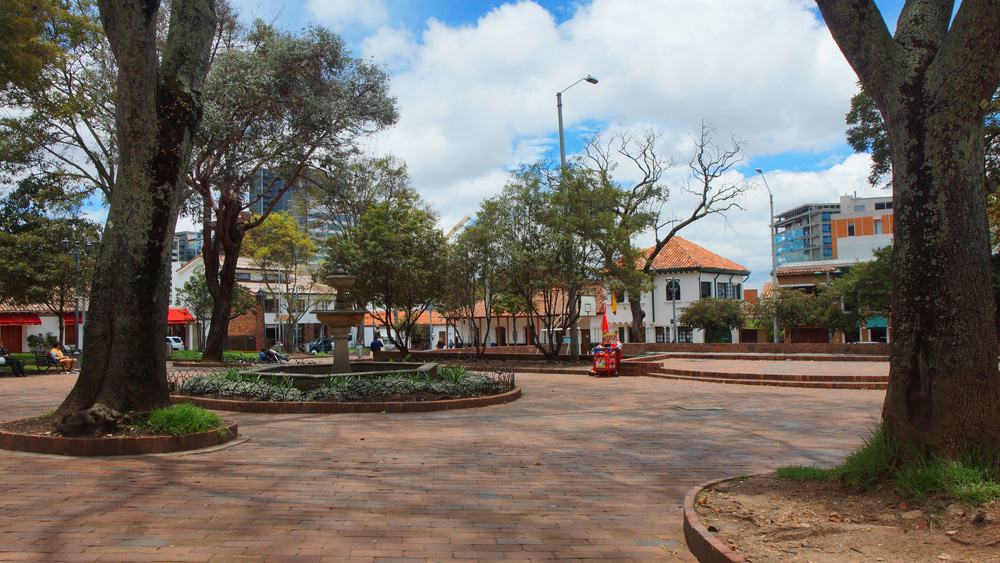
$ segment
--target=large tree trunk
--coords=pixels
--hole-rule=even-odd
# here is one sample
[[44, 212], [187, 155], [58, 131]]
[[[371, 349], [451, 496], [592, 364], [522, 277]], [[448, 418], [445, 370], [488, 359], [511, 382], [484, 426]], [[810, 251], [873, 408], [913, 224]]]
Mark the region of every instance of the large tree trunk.
[[983, 116], [1000, 78], [1000, 3], [986, 0], [965, 0], [952, 21], [952, 1], [908, 0], [901, 13], [895, 37], [891, 37], [873, 1], [816, 0], [828, 26], [885, 119], [892, 152], [894, 198], [893, 311], [890, 381], [883, 410], [883, 424], [890, 437], [905, 446], [948, 457], [994, 452], [1000, 448], [1000, 376], [997, 365], [997, 346], [985, 196]]
[[[212, 300], [212, 314], [208, 333], [202, 356], [203, 360], [222, 362], [228, 339], [228, 329], [231, 318], [232, 306], [236, 284], [236, 275], [240, 245], [226, 244], [224, 248], [224, 259], [220, 263], [218, 247], [212, 249], [206, 248], [202, 255], [206, 270], [206, 281]], [[261, 348], [266, 347], [266, 334], [262, 343]]]
[[170, 255], [172, 238], [183, 191], [182, 178], [190, 152], [190, 140], [201, 119], [201, 88], [207, 71], [208, 57], [214, 23], [214, 3], [210, 0], [174, 0], [168, 37], [159, 63], [156, 45], [157, 2], [133, 0], [100, 0], [99, 5], [103, 25], [118, 64], [117, 93], [117, 136], [121, 153], [116, 184], [112, 192], [108, 219], [95, 269], [88, 317], [86, 358], [76, 384], [57, 412], [60, 416], [102, 405], [119, 412], [148, 410], [169, 404], [165, 367]]

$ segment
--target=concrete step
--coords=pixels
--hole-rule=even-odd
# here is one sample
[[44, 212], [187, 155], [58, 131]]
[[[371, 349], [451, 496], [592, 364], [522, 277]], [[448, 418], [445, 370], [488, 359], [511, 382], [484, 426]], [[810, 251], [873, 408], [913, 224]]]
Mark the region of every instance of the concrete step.
[[807, 388], [840, 389], [867, 390], [883, 390], [887, 388], [887, 382], [840, 382], [810, 381], [796, 381], [765, 379], [741, 379], [685, 376], [656, 372], [647, 375], [651, 377], [674, 380], [729, 384]]
[[[678, 352], [676, 353], [667, 353], [650, 358], [655, 360], [676, 359], [730, 360], [755, 361], [825, 361], [848, 362], [889, 362], [888, 356], [878, 355], [865, 355], [857, 354], [853, 355], [835, 354], [775, 354], [753, 353], [712, 353]], [[639, 357], [639, 360], [644, 361], [648, 359]]]
[[667, 367], [661, 367], [652, 371], [658, 373], [690, 377], [705, 377], [717, 379], [766, 380], [812, 382], [883, 383], [887, 383], [888, 375], [852, 375], [830, 374], [790, 374], [760, 373], [715, 372], [703, 370], [690, 370]]

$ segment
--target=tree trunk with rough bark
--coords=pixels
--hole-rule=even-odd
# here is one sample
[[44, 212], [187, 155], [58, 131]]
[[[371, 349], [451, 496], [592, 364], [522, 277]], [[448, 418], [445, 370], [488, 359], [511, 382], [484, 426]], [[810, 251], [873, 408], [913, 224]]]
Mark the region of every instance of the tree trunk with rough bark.
[[905, 446], [950, 458], [1000, 450], [1000, 373], [997, 366], [997, 337], [985, 195], [983, 115], [1000, 77], [1000, 1], [965, 0], [951, 22], [953, 1], [909, 0], [904, 7], [893, 38], [872, 1], [817, 0], [831, 32], [885, 118], [892, 151], [894, 230], [891, 367], [890, 382], [883, 409], [883, 424], [890, 437]]
[[182, 177], [189, 157], [191, 137], [201, 119], [201, 90], [208, 67], [208, 57], [215, 17], [212, 0], [175, 0], [172, 4], [169, 32], [163, 52], [158, 54], [156, 43], [156, 25], [159, 2], [132, 0], [99, 0], [101, 20], [117, 61], [117, 136], [121, 153], [107, 223], [93, 277], [87, 327], [87, 344], [82, 371], [74, 388], [56, 412], [62, 417], [101, 405], [118, 412], [146, 411], [169, 403], [165, 366], [170, 279], [169, 270], [172, 238], [183, 191]]
[[[213, 303], [211, 320], [204, 350], [202, 356], [203, 360], [222, 362], [228, 339], [228, 329], [231, 318], [232, 306], [236, 284], [236, 272], [238, 264], [238, 258], [239, 246], [227, 245], [223, 249], [225, 259], [220, 262], [217, 250], [210, 252], [207, 247], [203, 253], [203, 258], [206, 268], [206, 282]], [[266, 344], [266, 334], [264, 340], [260, 347], [264, 348]]]
[[632, 314], [632, 321], [629, 330], [629, 341], [638, 343], [645, 342], [645, 326], [644, 322], [645, 314], [642, 308], [641, 300], [632, 297], [633, 293], [629, 293], [628, 303]]

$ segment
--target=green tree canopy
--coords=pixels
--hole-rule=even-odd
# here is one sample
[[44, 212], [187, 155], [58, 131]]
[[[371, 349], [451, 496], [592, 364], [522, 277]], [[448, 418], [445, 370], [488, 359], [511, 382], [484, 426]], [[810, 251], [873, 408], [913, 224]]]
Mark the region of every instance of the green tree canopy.
[[732, 299], [707, 298], [695, 301], [686, 306], [678, 318], [680, 324], [700, 329], [707, 332], [714, 332], [726, 329], [731, 330], [741, 327], [744, 321], [741, 301]]
[[405, 354], [408, 350], [412, 327], [419, 322], [419, 316], [440, 299], [446, 274], [446, 249], [444, 237], [436, 225], [436, 218], [426, 210], [409, 202], [389, 202], [374, 205], [362, 215], [358, 225], [345, 231], [343, 235], [331, 238], [327, 244], [326, 274], [345, 271], [358, 277], [352, 292], [357, 300], [375, 306], [374, 314], [387, 329], [390, 341]]

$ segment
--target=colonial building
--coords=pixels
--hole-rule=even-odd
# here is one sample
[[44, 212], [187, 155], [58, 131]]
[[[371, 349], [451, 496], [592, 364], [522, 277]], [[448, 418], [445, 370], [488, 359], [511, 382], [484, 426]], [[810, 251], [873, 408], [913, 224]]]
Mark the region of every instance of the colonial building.
[[[712, 252], [682, 237], [674, 235], [653, 262], [653, 290], [642, 294], [640, 302], [645, 318], [645, 341], [661, 343], [676, 342], [738, 342], [739, 329], [716, 334], [705, 334], [702, 330], [680, 324], [679, 318], [683, 310], [693, 302], [707, 298], [742, 300], [744, 284], [750, 273], [748, 268]], [[612, 311], [608, 302], [608, 319], [611, 330], [616, 331], [623, 342], [629, 342], [628, 329], [633, 319], [627, 295], [620, 292], [617, 296], [617, 312]], [[604, 302], [591, 322], [590, 330], [592, 339], [599, 339], [604, 309]]]

